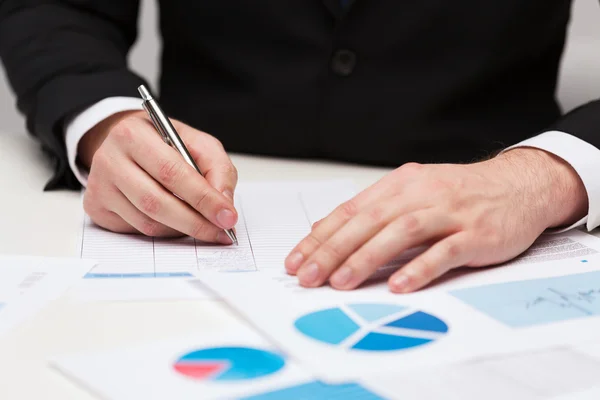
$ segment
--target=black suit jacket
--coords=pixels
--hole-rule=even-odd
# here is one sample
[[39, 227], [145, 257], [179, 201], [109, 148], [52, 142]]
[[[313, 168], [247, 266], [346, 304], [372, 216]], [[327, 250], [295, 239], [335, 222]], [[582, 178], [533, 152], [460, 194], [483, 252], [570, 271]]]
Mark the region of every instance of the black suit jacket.
[[[555, 98], [557, 74], [570, 12], [570, 0], [407, 0], [356, 0], [344, 11], [339, 0], [160, 0], [160, 12], [163, 43], [160, 99], [168, 114], [218, 137], [229, 151], [296, 157], [313, 157], [396, 166], [408, 161], [429, 162], [469, 162], [547, 129], [563, 130], [600, 147], [600, 102], [592, 102], [562, 117]], [[67, 166], [63, 136], [65, 119], [108, 96], [137, 96], [136, 87], [144, 81], [127, 68], [126, 55], [136, 36], [138, 0], [3, 0], [0, 4], [0, 54], [29, 129], [56, 161], [56, 174], [48, 187], [79, 186]]]

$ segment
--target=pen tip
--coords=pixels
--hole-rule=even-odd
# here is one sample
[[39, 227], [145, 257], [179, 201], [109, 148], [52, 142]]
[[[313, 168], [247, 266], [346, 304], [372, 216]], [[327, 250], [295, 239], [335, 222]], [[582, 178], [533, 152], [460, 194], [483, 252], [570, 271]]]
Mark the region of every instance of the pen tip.
[[234, 245], [238, 246], [238, 240], [233, 230], [225, 230], [225, 232]]

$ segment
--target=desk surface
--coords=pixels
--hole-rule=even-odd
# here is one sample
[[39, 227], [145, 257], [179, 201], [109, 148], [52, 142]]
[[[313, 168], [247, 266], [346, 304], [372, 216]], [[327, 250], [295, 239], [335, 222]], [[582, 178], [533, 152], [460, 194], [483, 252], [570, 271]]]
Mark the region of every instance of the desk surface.
[[[230, 329], [241, 323], [220, 303], [212, 301], [77, 303], [62, 298], [54, 302], [31, 319], [14, 329], [0, 341], [0, 399], [93, 399], [90, 395], [47, 366], [47, 360], [54, 355], [85, 350], [98, 350], [141, 341], [159, 339], [181, 334]], [[51, 167], [42, 155], [38, 145], [30, 137], [0, 132], [0, 224], [0, 254], [18, 254], [63, 257], [76, 256], [77, 240], [82, 218], [80, 193], [65, 191], [45, 193], [41, 190], [51, 174]], [[289, 180], [351, 178], [362, 189], [386, 174], [386, 169], [320, 162], [284, 160], [280, 159], [232, 155], [242, 181], [281, 179]]]

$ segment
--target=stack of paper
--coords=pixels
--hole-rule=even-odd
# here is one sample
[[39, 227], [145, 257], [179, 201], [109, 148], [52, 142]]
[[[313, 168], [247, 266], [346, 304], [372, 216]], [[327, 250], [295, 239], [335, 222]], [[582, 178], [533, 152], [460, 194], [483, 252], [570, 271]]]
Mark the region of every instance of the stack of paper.
[[[235, 197], [240, 219], [237, 229], [240, 247], [208, 246], [188, 238], [170, 241], [116, 235], [100, 230], [88, 222], [83, 236], [82, 254], [101, 262], [85, 279], [107, 297], [127, 299], [116, 287], [154, 285], [164, 292], [153, 297], [207, 298], [209, 287], [264, 335], [260, 338], [241, 329], [216, 337], [207, 335], [103, 353], [58, 357], [54, 363], [60, 370], [108, 398], [242, 398], [247, 395], [257, 399], [303, 398], [396, 398], [481, 398], [484, 387], [494, 388], [487, 398], [542, 398], [592, 390], [600, 368], [600, 354], [590, 356], [568, 346], [596, 341], [600, 328], [600, 239], [578, 231], [543, 237], [523, 256], [498, 268], [456, 272], [421, 292], [398, 296], [389, 292], [384, 282], [372, 282], [355, 291], [337, 291], [327, 286], [317, 289], [304, 289], [283, 270], [285, 256], [311, 230], [311, 225], [356, 192], [349, 182], [241, 184]], [[414, 253], [406, 253], [380, 271], [383, 276], [406, 262]], [[142, 289], [140, 298], [153, 298], [150, 290]]]

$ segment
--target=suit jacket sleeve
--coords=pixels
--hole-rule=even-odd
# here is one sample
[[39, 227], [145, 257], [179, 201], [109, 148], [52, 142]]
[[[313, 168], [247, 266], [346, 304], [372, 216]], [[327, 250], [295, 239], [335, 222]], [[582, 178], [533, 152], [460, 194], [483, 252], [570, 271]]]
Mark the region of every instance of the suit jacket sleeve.
[[568, 113], [560, 119], [550, 128], [554, 130], [568, 133], [585, 141], [600, 149], [600, 99], [581, 106]]
[[39, 139], [45, 152], [53, 159], [55, 166], [54, 176], [47, 184], [46, 189], [65, 188], [79, 188], [79, 184], [69, 167], [64, 140], [64, 122], [69, 117], [104, 98], [116, 96], [137, 96], [137, 86], [145, 82], [127, 68], [127, 54], [136, 37], [139, 0], [1, 0], [0, 5], [0, 54], [10, 83], [17, 97], [17, 106], [26, 117], [28, 131]]

